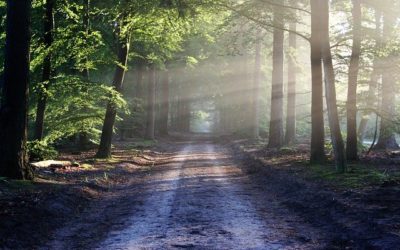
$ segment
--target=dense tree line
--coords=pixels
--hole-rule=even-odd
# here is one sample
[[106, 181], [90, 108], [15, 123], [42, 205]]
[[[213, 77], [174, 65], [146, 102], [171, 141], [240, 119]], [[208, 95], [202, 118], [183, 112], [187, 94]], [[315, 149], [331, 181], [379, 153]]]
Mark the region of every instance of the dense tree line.
[[398, 48], [399, 25], [396, 9], [400, 3], [396, 0], [373, 1], [363, 0], [332, 1], [326, 0], [293, 1], [273, 0], [229, 1], [172, 0], [124, 1], [79, 0], [74, 1], [48, 0], [0, 0], [0, 13], [4, 18], [0, 24], [1, 92], [0, 121], [0, 176], [30, 180], [34, 175], [27, 162], [38, 152], [52, 154], [55, 148], [72, 145], [83, 148], [97, 146], [97, 157], [111, 157], [112, 143], [115, 132], [122, 138], [138, 136], [153, 140], [172, 131], [189, 132], [206, 124], [213, 133], [241, 136], [255, 140], [267, 138], [269, 148], [280, 148], [304, 141], [310, 144], [310, 162], [323, 164], [327, 159], [326, 148], [330, 143], [338, 171], [345, 172], [347, 161], [357, 161], [366, 138], [372, 139], [371, 149], [396, 149], [397, 116]]

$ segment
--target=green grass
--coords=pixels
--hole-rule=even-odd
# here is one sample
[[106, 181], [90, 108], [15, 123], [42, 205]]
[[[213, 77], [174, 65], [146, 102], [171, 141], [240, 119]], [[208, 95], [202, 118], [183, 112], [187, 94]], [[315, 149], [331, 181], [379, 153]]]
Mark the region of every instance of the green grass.
[[310, 173], [312, 178], [325, 180], [334, 185], [345, 188], [358, 188], [382, 184], [389, 181], [400, 180], [400, 174], [387, 174], [386, 171], [380, 170], [369, 166], [359, 165], [349, 165], [346, 173], [342, 174], [337, 172], [334, 166], [328, 165], [312, 165], [309, 167]]

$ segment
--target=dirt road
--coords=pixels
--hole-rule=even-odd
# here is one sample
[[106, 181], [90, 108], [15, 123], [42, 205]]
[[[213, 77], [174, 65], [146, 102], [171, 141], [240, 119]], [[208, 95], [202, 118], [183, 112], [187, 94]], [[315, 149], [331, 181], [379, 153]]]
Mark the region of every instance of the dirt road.
[[62, 249], [176, 249], [184, 248], [195, 249], [302, 249], [325, 248], [324, 233], [312, 227], [285, 209], [274, 195], [265, 191], [245, 173], [226, 148], [206, 141], [183, 143], [176, 147], [176, 152], [164, 155], [160, 159], [166, 163], [153, 167], [148, 171], [133, 177], [129, 185], [119, 187], [106, 199], [90, 208], [81, 216], [67, 225], [55, 235], [53, 240], [43, 248]]

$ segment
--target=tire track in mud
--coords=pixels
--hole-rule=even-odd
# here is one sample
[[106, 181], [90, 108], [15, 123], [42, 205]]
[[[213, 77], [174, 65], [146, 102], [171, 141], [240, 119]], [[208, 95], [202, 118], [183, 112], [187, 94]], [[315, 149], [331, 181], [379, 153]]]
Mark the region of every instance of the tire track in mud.
[[111, 232], [106, 240], [98, 245], [98, 249], [173, 249], [177, 248], [204, 249], [300, 249], [301, 244], [306, 249], [309, 245], [294, 239], [286, 234], [285, 230], [294, 230], [278, 219], [272, 218], [274, 214], [266, 208], [262, 209], [268, 213], [260, 214], [254, 206], [252, 194], [256, 189], [243, 186], [243, 182], [249, 181], [222, 147], [207, 143], [186, 146], [178, 155], [179, 162], [174, 169], [151, 181], [158, 184], [151, 185], [151, 189], [146, 190], [147, 197], [140, 209], [132, 212], [132, 216], [129, 220], [130, 225], [123, 230]]
[[283, 249], [282, 245], [278, 243], [271, 243], [266, 240], [269, 231], [267, 227], [263, 222], [256, 212], [250, 201], [245, 199], [239, 195], [242, 191], [235, 181], [241, 178], [241, 172], [230, 162], [226, 160], [227, 156], [223, 154], [211, 144], [206, 144], [199, 147], [200, 152], [205, 152], [202, 163], [194, 162], [190, 164], [185, 164], [183, 169], [181, 187], [177, 192], [173, 213], [173, 227], [169, 232], [164, 247], [183, 247], [203, 249]]
[[284, 209], [273, 193], [269, 193], [245, 173], [225, 147], [208, 142], [201, 141], [174, 145], [169, 149], [174, 150], [180, 149], [162, 165], [156, 167], [141, 175], [133, 175], [131, 183], [114, 190], [109, 197], [90, 208], [82, 216], [71, 222], [59, 231], [52, 242], [42, 249], [221, 249], [310, 249], [321, 248], [321, 240], [314, 229]]
[[191, 148], [191, 145], [184, 148], [178, 157], [174, 157], [174, 160], [180, 161], [177, 167], [165, 173], [153, 180], [148, 181], [147, 184], [152, 187], [151, 190], [146, 190], [147, 197], [142, 206], [134, 211], [132, 217], [128, 219], [130, 226], [121, 231], [115, 231], [110, 233], [107, 239], [98, 246], [98, 249], [124, 249], [139, 246], [145, 246], [152, 247], [152, 244], [165, 237], [166, 231], [165, 225], [167, 225], [171, 211], [173, 202], [176, 194], [176, 190], [179, 185], [182, 167], [185, 162], [187, 155]]

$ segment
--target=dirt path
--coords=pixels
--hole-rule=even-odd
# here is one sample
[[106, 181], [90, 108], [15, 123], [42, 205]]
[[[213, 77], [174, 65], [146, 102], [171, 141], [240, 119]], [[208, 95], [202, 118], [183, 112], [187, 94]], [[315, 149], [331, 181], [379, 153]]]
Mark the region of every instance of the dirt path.
[[325, 244], [325, 235], [288, 211], [278, 201], [273, 193], [269, 194], [242, 171], [239, 164], [235, 162], [226, 148], [205, 141], [186, 143], [176, 147], [176, 152], [172, 155], [164, 157], [165, 164], [153, 168], [149, 171], [132, 177], [131, 183], [112, 192], [106, 199], [90, 208], [80, 217], [70, 223], [56, 234], [51, 242], [43, 248], [60, 249], [82, 248], [87, 249], [176, 249], [184, 248], [197, 249], [304, 249], [323, 248]]

